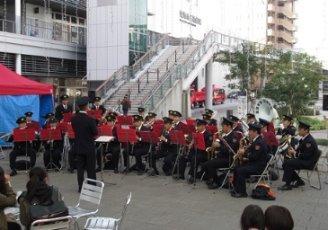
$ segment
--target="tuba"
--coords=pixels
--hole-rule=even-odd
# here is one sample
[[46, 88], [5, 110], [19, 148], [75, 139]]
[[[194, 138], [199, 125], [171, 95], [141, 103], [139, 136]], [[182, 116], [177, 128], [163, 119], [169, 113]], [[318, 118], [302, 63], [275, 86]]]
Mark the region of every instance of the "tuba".
[[262, 98], [258, 100], [257, 101], [255, 108], [255, 114], [257, 118], [262, 118], [268, 121], [273, 122], [274, 126], [278, 125], [276, 124], [279, 118], [278, 112], [277, 111], [273, 106], [273, 104], [271, 100], [266, 98]]

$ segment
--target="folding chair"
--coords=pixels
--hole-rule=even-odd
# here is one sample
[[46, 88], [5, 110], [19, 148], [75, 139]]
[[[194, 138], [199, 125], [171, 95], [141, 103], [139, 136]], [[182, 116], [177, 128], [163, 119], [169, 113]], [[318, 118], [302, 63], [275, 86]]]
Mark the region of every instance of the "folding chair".
[[263, 180], [268, 183], [271, 184], [269, 172], [269, 167], [273, 164], [276, 157], [277, 153], [275, 155], [271, 155], [270, 158], [267, 163], [265, 168], [264, 169], [261, 174], [257, 175], [256, 174], [254, 175], [250, 175], [250, 179], [255, 178], [260, 178], [257, 181], [257, 182], [254, 187], [255, 189], [259, 183]]
[[[104, 184], [103, 182], [86, 178], [83, 183], [78, 203], [75, 207], [68, 207], [69, 209], [69, 214], [74, 220], [77, 225], [78, 229], [79, 227], [76, 221], [80, 218], [94, 215], [98, 212], [102, 197], [103, 194]], [[88, 209], [85, 209], [81, 207], [83, 204], [87, 205]]]
[[122, 225], [122, 223], [126, 214], [127, 209], [130, 203], [132, 195], [131, 192], [130, 192], [123, 207], [122, 214], [121, 212], [121, 217], [117, 219], [118, 218], [106, 217], [96, 217], [88, 218], [84, 228], [86, 230], [120, 230]]
[[62, 217], [46, 219], [43, 219], [34, 221], [31, 225], [31, 230], [66, 230], [70, 229], [71, 222], [72, 224], [73, 222], [73, 218], [70, 216], [66, 216]]
[[[318, 168], [319, 160], [322, 154], [322, 151], [320, 150], [318, 150], [318, 157], [314, 166], [312, 170], [310, 169], [303, 169], [299, 170], [298, 174], [300, 174], [301, 171], [306, 171], [306, 172], [307, 177], [302, 179], [305, 179], [310, 185], [310, 186], [316, 189], [321, 190], [322, 186], [321, 183], [320, 172]], [[314, 172], [317, 176], [318, 180], [318, 184], [317, 186], [312, 184], [311, 182], [311, 178], [313, 174]]]

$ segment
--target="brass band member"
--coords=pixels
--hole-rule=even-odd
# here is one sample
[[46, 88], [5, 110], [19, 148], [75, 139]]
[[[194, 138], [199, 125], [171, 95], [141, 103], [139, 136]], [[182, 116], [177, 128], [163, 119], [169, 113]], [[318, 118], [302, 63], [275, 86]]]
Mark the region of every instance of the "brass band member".
[[101, 115], [104, 115], [106, 112], [106, 110], [104, 106], [102, 105], [100, 105], [101, 97], [95, 97], [93, 101], [93, 103], [91, 107], [91, 110], [101, 111]]
[[253, 124], [257, 122], [255, 115], [251, 113], [247, 113], [246, 115], [247, 119], [247, 121], [246, 121], [248, 125]]
[[231, 196], [238, 198], [243, 197], [247, 197], [246, 188], [246, 178], [254, 174], [261, 174], [264, 169], [266, 165], [267, 159], [267, 147], [261, 135], [261, 125], [257, 123], [249, 125], [249, 135], [251, 142], [250, 146], [245, 150], [239, 150], [237, 154], [241, 154], [243, 160], [248, 163], [236, 167], [234, 173], [234, 182], [233, 180], [234, 189], [231, 193]]
[[[219, 187], [219, 179], [216, 170], [220, 168], [227, 168], [231, 165], [232, 161], [232, 157], [234, 153], [230, 151], [230, 149], [225, 145], [227, 144], [231, 147], [234, 152], [238, 152], [237, 151], [239, 147], [239, 142], [238, 138], [233, 130], [232, 131], [233, 122], [227, 118], [223, 118], [221, 125], [222, 125], [222, 129], [223, 135], [218, 139], [214, 140], [212, 148], [216, 149], [218, 153], [215, 159], [210, 160], [203, 164], [203, 169], [205, 173], [207, 180], [207, 184], [209, 189], [214, 189]], [[226, 144], [219, 140], [222, 138], [226, 141]]]
[[218, 120], [214, 119], [213, 118], [214, 111], [209, 109], [205, 109], [205, 113], [201, 115], [203, 116], [203, 118], [207, 123], [209, 125], [217, 126], [217, 121]]
[[69, 104], [69, 96], [67, 95], [63, 95], [59, 98], [61, 99], [61, 104], [56, 107], [55, 112], [55, 118], [59, 121], [61, 121], [63, 118], [64, 113], [69, 113], [73, 112], [73, 108], [71, 104]]
[[[10, 165], [11, 171], [10, 175], [13, 176], [17, 175], [16, 166], [16, 160], [17, 156], [24, 156], [26, 155], [30, 157], [30, 167], [34, 167], [36, 160], [36, 152], [32, 145], [32, 143], [23, 141], [25, 142], [14, 142], [14, 147], [9, 156], [10, 161]], [[18, 125], [18, 127], [14, 129], [24, 130], [27, 129], [26, 121], [26, 117], [19, 117], [16, 122]], [[13, 140], [13, 136], [11, 137], [10, 137], [9, 141]]]
[[138, 109], [138, 115], [142, 116], [144, 119], [145, 113], [145, 108], [141, 107], [136, 108]]
[[[191, 143], [190, 147], [189, 145], [190, 151], [188, 157], [181, 160], [180, 161], [180, 172], [183, 176], [184, 174], [187, 162], [188, 160], [190, 163], [190, 168], [188, 174], [188, 183], [195, 183], [194, 178], [195, 178], [197, 174], [198, 166], [202, 163], [206, 162], [208, 160], [207, 155], [208, 157], [206, 150], [202, 150], [198, 149]], [[206, 130], [206, 126], [207, 122], [200, 119], [196, 121], [196, 129], [198, 133], [202, 133], [204, 138], [206, 148], [207, 148], [211, 147], [213, 140], [212, 134]], [[196, 172], [196, 175], [193, 174]]]
[[50, 126], [49, 120], [52, 118], [55, 118], [55, 114], [51, 112], [47, 113], [44, 117], [46, 119], [44, 124], [42, 128], [49, 128]]
[[230, 115], [229, 118], [232, 122], [233, 120], [233, 131], [238, 132], [242, 134], [243, 132], [243, 130], [241, 125], [239, 121], [241, 120], [237, 117], [233, 115]]
[[28, 128], [33, 128], [37, 131], [41, 130], [40, 129], [40, 125], [39, 122], [35, 121], [32, 119], [33, 113], [34, 112], [26, 112], [25, 114], [26, 120], [26, 124]]
[[163, 117], [164, 125], [164, 127], [161, 135], [159, 138], [160, 142], [157, 147], [158, 147], [157, 151], [153, 154], [152, 155], [152, 161], [153, 173], [152, 171], [150, 175], [159, 175], [156, 164], [156, 160], [161, 158], [165, 158], [164, 161], [164, 165], [163, 163], [162, 169], [166, 176], [170, 176], [173, 165], [172, 164], [172, 160], [168, 160], [170, 159], [176, 155], [176, 150], [172, 144], [170, 142], [170, 136], [169, 136], [171, 129], [172, 131], [172, 126], [173, 120], [167, 117]]
[[275, 154], [276, 151], [279, 145], [278, 141], [274, 132], [269, 130], [268, 131], [268, 127], [270, 123], [270, 122], [264, 119], [260, 118], [259, 121], [259, 122], [262, 126], [262, 128], [261, 132], [265, 142], [267, 144], [269, 153]]
[[[142, 156], [147, 155], [150, 147], [149, 143], [144, 142], [141, 140], [140, 140], [135, 143], [133, 149], [133, 150], [130, 154], [134, 156], [136, 161], [136, 164], [131, 167], [131, 169], [136, 170], [139, 175], [142, 175], [145, 171], [146, 167], [142, 162]], [[150, 129], [143, 125], [143, 118], [139, 115], [133, 115], [133, 125], [136, 129], [137, 133], [138, 136], [138, 132], [143, 131], [149, 131]], [[132, 151], [132, 148], [130, 148], [131, 149]]]
[[156, 119], [157, 115], [156, 113], [150, 112], [149, 112], [145, 118], [144, 121], [145, 119], [144, 126], [145, 126], [150, 129], [152, 129], [152, 127]]
[[106, 149], [104, 149], [104, 156], [101, 156], [101, 152], [100, 148], [97, 152], [98, 156], [97, 157], [97, 163], [98, 167], [95, 171], [101, 171], [100, 164], [101, 166], [101, 157], [105, 158], [104, 163], [104, 170], [114, 170], [115, 175], [118, 171], [119, 158], [120, 150], [120, 143], [118, 140], [115, 124], [116, 120], [116, 116], [114, 114], [110, 114], [105, 117], [105, 122], [101, 125], [107, 125], [113, 127], [112, 132], [112, 134], [115, 139], [107, 144], [102, 146]]
[[301, 138], [298, 147], [295, 151], [292, 147], [288, 150], [288, 154], [296, 156], [296, 158], [285, 161], [283, 165], [284, 173], [282, 180], [286, 183], [283, 186], [278, 188], [280, 190], [290, 190], [294, 187], [304, 186], [304, 181], [299, 177], [295, 170], [308, 169], [312, 170], [317, 161], [319, 156], [318, 152], [318, 147], [316, 142], [310, 133], [310, 128], [311, 126], [305, 123], [300, 121], [299, 124], [298, 131]]
[[[43, 141], [43, 145], [45, 149], [44, 156], [44, 163], [45, 167], [49, 166], [50, 160], [52, 158], [52, 161], [59, 170], [61, 167], [60, 160], [61, 162], [61, 155], [63, 151], [63, 141], [61, 140], [54, 140], [52, 144], [52, 147], [50, 141]], [[50, 118], [49, 121], [50, 127], [46, 129], [50, 129], [55, 130], [57, 127], [57, 120], [54, 118]]]

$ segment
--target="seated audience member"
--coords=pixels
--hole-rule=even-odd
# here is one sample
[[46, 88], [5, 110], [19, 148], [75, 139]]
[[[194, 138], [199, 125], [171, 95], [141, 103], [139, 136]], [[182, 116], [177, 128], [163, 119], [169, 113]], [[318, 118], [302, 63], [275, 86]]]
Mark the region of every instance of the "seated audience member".
[[18, 199], [20, 206], [20, 220], [23, 225], [28, 229], [29, 229], [32, 222], [29, 211], [32, 204], [37, 204], [47, 206], [51, 206], [54, 202], [61, 201], [62, 199], [61, 195], [56, 187], [48, 185], [48, 177], [47, 172], [43, 169], [39, 167], [35, 167], [30, 170], [29, 175], [29, 180], [26, 185], [26, 189]]
[[268, 207], [265, 212], [265, 225], [267, 230], [292, 230], [294, 227], [294, 222], [291, 214], [287, 208], [281, 206], [273, 205], [269, 207]]
[[10, 220], [10, 218], [4, 214], [4, 209], [8, 207], [15, 206], [16, 202], [16, 194], [14, 193], [10, 183], [10, 176], [4, 173], [4, 171], [0, 166], [0, 229], [3, 230], [17, 230], [21, 229], [19, 225], [15, 222]]
[[240, 220], [241, 230], [264, 230], [265, 228], [265, 219], [263, 211], [259, 206], [255, 205], [248, 205], [244, 210], [243, 212]]

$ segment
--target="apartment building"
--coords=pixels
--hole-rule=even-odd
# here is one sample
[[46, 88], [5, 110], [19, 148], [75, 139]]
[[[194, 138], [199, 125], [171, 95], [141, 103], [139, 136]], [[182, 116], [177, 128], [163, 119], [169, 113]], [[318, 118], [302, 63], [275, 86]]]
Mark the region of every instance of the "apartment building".
[[297, 17], [295, 13], [295, 0], [268, 0], [267, 5], [267, 44], [275, 47], [276, 48], [288, 49], [292, 49], [296, 43], [295, 34], [296, 29], [295, 25], [295, 21]]
[[18, 73], [38, 81], [54, 84], [57, 94], [67, 93], [73, 96], [81, 94], [83, 89], [82, 80], [86, 73], [86, 0], [2, 0], [0, 3], [0, 62]]

